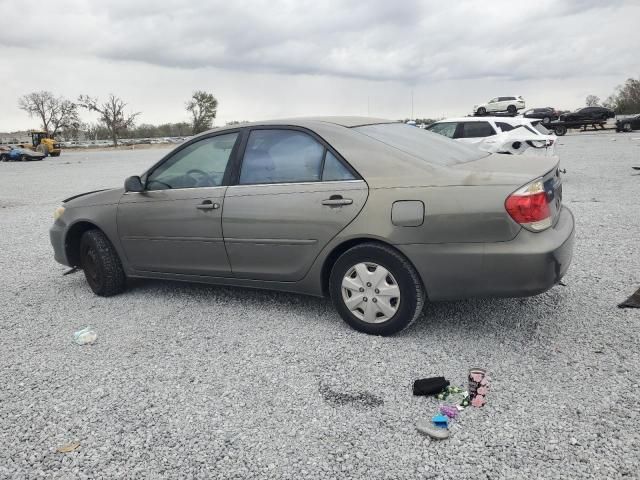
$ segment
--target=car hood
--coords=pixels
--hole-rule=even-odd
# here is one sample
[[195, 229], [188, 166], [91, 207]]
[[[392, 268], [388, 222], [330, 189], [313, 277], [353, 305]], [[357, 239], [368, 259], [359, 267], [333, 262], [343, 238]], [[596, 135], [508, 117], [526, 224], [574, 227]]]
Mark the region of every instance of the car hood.
[[116, 204], [119, 202], [120, 198], [124, 192], [124, 188], [115, 188], [113, 189], [107, 189], [92, 191], [73, 196], [62, 201], [66, 207], [76, 207], [98, 205]]

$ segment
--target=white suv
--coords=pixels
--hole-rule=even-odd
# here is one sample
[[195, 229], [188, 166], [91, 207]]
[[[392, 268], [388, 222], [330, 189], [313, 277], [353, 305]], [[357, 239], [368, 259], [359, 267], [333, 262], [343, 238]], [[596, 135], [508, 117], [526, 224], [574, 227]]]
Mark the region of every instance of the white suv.
[[441, 120], [428, 126], [427, 130], [456, 140], [463, 143], [474, 144], [481, 150], [496, 153], [522, 154], [526, 151], [530, 154], [555, 155], [555, 146], [557, 137], [550, 132], [538, 121], [521, 118], [501, 117], [464, 117]]
[[473, 111], [474, 114], [484, 115], [489, 112], [508, 112], [514, 114], [519, 110], [525, 109], [525, 102], [522, 96], [505, 96], [503, 97], [497, 97], [492, 99], [487, 103], [474, 106]]

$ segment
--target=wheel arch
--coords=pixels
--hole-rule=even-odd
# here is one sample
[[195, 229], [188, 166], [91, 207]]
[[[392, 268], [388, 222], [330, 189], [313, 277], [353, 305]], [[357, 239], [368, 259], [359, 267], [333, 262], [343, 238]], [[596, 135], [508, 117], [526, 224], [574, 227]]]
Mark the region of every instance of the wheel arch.
[[76, 222], [69, 227], [65, 235], [64, 245], [66, 257], [72, 267], [76, 267], [80, 265], [80, 243], [82, 236], [86, 231], [93, 230], [100, 230], [108, 239], [108, 235], [99, 226], [92, 222], [85, 220], [81, 220]]
[[329, 296], [329, 280], [333, 266], [339, 257], [348, 250], [360, 244], [368, 243], [379, 244], [392, 249], [404, 257], [415, 270], [422, 284], [425, 294], [428, 299], [428, 293], [426, 290], [425, 283], [414, 263], [408, 257], [392, 244], [378, 238], [372, 237], [356, 237], [344, 241], [334, 247], [324, 260], [321, 271], [321, 287], [323, 296]]

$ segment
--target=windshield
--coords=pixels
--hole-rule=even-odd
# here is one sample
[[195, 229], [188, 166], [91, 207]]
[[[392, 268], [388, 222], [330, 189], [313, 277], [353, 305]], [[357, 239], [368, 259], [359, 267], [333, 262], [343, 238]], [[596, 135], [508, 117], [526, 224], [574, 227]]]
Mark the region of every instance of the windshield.
[[448, 166], [477, 160], [489, 155], [485, 152], [480, 151], [474, 147], [463, 144], [439, 134], [399, 123], [379, 124], [356, 127], [355, 130], [369, 137], [379, 141], [410, 155], [436, 165]]

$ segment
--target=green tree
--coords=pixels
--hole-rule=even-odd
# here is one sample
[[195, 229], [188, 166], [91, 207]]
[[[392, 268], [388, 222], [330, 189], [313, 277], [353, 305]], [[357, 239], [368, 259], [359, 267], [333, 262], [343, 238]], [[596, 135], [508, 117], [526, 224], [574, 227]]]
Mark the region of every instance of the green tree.
[[193, 135], [210, 129], [217, 113], [218, 102], [214, 95], [203, 91], [195, 91], [192, 96], [192, 97], [186, 104], [186, 109], [192, 116]]
[[28, 113], [30, 117], [35, 117], [40, 119], [42, 129], [51, 135], [55, 136], [60, 129], [78, 127], [80, 123], [76, 104], [61, 97], [56, 97], [50, 92], [44, 91], [30, 93], [21, 97], [18, 102], [18, 107]]

